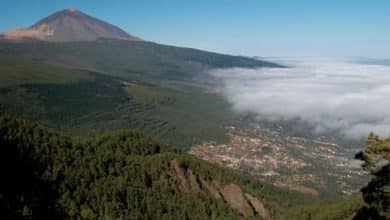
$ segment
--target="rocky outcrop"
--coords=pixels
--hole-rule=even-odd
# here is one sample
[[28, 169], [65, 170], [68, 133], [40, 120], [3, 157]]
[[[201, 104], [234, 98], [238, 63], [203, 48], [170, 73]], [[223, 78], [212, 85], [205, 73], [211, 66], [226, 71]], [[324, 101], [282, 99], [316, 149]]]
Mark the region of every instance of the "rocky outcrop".
[[168, 174], [168, 175], [173, 181], [182, 191], [186, 191], [190, 190], [190, 186], [187, 180], [187, 178], [184, 172], [184, 170], [179, 167], [177, 162], [176, 160], [172, 160], [170, 164], [171, 171]]
[[214, 181], [210, 184], [205, 180], [201, 178], [200, 181], [203, 188], [213, 195], [213, 197], [217, 198], [218, 199], [222, 199], [221, 193], [219, 191], [219, 183], [218, 183], [215, 181]]
[[268, 211], [264, 206], [263, 203], [258, 200], [258, 199], [247, 193], [245, 193], [245, 196], [246, 198], [254, 209], [256, 213], [257, 212], [260, 215], [265, 219], [271, 219], [270, 213]]
[[242, 215], [247, 216], [252, 216], [255, 214], [254, 210], [255, 211], [245, 197], [243, 192], [239, 186], [235, 184], [228, 184], [221, 189], [221, 193], [222, 193], [224, 199], [229, 206], [234, 209], [241, 213]]
[[240, 186], [233, 183], [222, 185], [219, 181], [215, 180], [207, 180], [196, 174], [193, 170], [181, 168], [176, 160], [172, 160], [169, 165], [170, 169], [161, 175], [165, 178], [168, 177], [168, 181], [170, 181], [178, 187], [182, 191], [193, 191], [199, 193], [206, 193], [211, 194], [214, 198], [223, 200], [229, 207], [235, 210], [242, 215], [246, 217], [253, 216], [260, 216], [264, 219], [271, 219], [271, 215], [260, 200], [254, 196], [250, 194], [243, 191]]

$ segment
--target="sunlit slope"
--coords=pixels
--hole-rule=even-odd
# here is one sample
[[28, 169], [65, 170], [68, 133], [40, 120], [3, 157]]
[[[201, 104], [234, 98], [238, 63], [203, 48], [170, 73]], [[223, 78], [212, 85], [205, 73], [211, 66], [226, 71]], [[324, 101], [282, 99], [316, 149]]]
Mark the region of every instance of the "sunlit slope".
[[[233, 116], [223, 98], [215, 94], [207, 94], [196, 88], [188, 87], [183, 88], [165, 87], [140, 83], [134, 83], [128, 84], [121, 80], [104, 75], [80, 70], [79, 78], [73, 76], [69, 78], [63, 77], [54, 82], [46, 80], [42, 81], [39, 75], [32, 78], [29, 83], [21, 85], [15, 85], [0, 89], [0, 103], [10, 110], [25, 118], [41, 122], [48, 126], [59, 129], [67, 133], [77, 135], [94, 135], [111, 130], [129, 128], [142, 130], [148, 134], [165, 141], [183, 146], [188, 146], [195, 141], [202, 139], [225, 140], [225, 132], [222, 125], [230, 120]], [[69, 74], [75, 71], [69, 69]]]
[[0, 42], [0, 103], [24, 118], [39, 121], [47, 125], [75, 135], [95, 135], [109, 130], [126, 128], [139, 129], [150, 135], [181, 146], [188, 146], [199, 140], [211, 140], [222, 141], [227, 139], [223, 125], [228, 124], [234, 116], [225, 100], [213, 91], [214, 88], [207, 83], [208, 75], [204, 72], [211, 68], [278, 66], [274, 64], [249, 58], [218, 54], [192, 49], [160, 45], [155, 43], [135, 41], [134, 42], [103, 39], [98, 41], [88, 42], [50, 43], [46, 42], [12, 43]]
[[0, 55], [0, 88], [4, 88], [21, 85], [28, 84], [59, 84], [70, 83], [85, 82], [93, 80], [94, 76], [90, 74], [86, 71], [66, 68], [60, 67], [55, 65], [45, 64], [35, 60], [21, 58], [14, 56], [4, 55]]
[[205, 69], [214, 68], [247, 67], [278, 66], [277, 64], [245, 57], [225, 55], [193, 49], [162, 45], [150, 42], [138, 41], [126, 41], [107, 39], [102, 39], [96, 41], [86, 42], [51, 43], [45, 42], [8, 43], [6, 42], [0, 43], [0, 54], [13, 55], [38, 60], [42, 62], [52, 63], [67, 66], [73, 68], [79, 68], [93, 70], [107, 74], [129, 78], [147, 79], [151, 78], [170, 79], [188, 79], [198, 74], [202, 74]]

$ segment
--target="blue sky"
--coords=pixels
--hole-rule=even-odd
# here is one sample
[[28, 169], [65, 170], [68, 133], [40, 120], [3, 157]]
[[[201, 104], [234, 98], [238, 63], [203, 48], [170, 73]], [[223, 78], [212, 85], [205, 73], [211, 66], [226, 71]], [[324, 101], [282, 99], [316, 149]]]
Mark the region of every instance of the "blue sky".
[[332, 56], [336, 57], [353, 56], [384, 58], [390, 58], [390, 1], [381, 0], [329, 0], [325, 1], [299, 0], [201, 0], [192, 1], [182, 0], [162, 0], [158, 1], [146, 0], [139, 1], [99, 0], [80, 0], [76, 1], [54, 0], [25, 1], [19, 0], [1, 0], [0, 15], [0, 32], [16, 27], [23, 27], [28, 26], [53, 12], [72, 6], [90, 15], [117, 25], [129, 33], [151, 41], [167, 44], [197, 48], [227, 53], [246, 55], [269, 56]]

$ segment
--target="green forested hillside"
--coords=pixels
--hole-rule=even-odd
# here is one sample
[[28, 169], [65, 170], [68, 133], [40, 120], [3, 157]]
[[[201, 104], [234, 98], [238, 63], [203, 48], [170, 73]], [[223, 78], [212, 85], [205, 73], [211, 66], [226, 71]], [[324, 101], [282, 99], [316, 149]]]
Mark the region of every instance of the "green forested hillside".
[[149, 79], [188, 80], [197, 75], [202, 74], [205, 69], [216, 68], [245, 67], [245, 68], [264, 67], [280, 67], [280, 65], [273, 63], [240, 56], [225, 55], [188, 48], [184, 48], [162, 45], [150, 42], [140, 41], [125, 41], [109, 39], [102, 39], [97, 41], [85, 42], [69, 42], [65, 43], [33, 42], [18, 43], [0, 42], [0, 54], [4, 55], [22, 57], [48, 63], [80, 69], [86, 69], [95, 71], [110, 75], [123, 77], [128, 79], [151, 80]]
[[[120, 131], [95, 138], [72, 138], [27, 122], [13, 118], [7, 114], [3, 114], [0, 119], [0, 143], [1, 171], [6, 178], [1, 181], [0, 190], [0, 213], [7, 218], [19, 218], [26, 217], [35, 219], [50, 218], [99, 219], [181, 219], [185, 218], [196, 219], [240, 219], [243, 215], [203, 187], [212, 187], [207, 183], [216, 182], [221, 186], [235, 183], [245, 192], [261, 200], [266, 208], [272, 216], [280, 216], [291, 206], [307, 202], [315, 199], [309, 196], [279, 188], [257, 181], [250, 177], [220, 168], [159, 143], [137, 132]], [[251, 217], [259, 218], [258, 213]], [[188, 185], [182, 184], [189, 180]]]
[[38, 61], [25, 58], [15, 57], [17, 56], [0, 55], [0, 88], [7, 88], [20, 85], [31, 84], [52, 84], [56, 85], [59, 84], [70, 83], [85, 82], [93, 80], [93, 75], [87, 73], [89, 72], [87, 71], [65, 68], [54, 65], [47, 64], [43, 64]]
[[291, 209], [285, 214], [284, 219], [289, 220], [306, 220], [319, 219], [346, 220], [350, 220], [354, 219], [359, 209], [363, 206], [364, 202], [360, 196], [356, 196], [349, 198], [341, 198], [330, 200], [326, 200], [318, 202], [308, 205], [299, 205]]
[[233, 116], [225, 100], [218, 95], [205, 93], [195, 87], [163, 86], [138, 82], [125, 85], [121, 80], [93, 72], [81, 71], [79, 81], [58, 81], [54, 83], [36, 83], [32, 81], [27, 84], [6, 87], [0, 89], [0, 101], [6, 108], [24, 118], [40, 122], [50, 127], [64, 131], [68, 134], [79, 135], [97, 135], [107, 131], [126, 128], [131, 129], [138, 129], [156, 138], [181, 146], [188, 146], [200, 139], [226, 140], [223, 125], [231, 120]]
[[[45, 42], [15, 43], [0, 43], [0, 105], [20, 118], [29, 119], [30, 123], [2, 113], [0, 119], [0, 168], [5, 177], [0, 183], [0, 213], [6, 218], [38, 219], [47, 218], [98, 219], [204, 219], [275, 218], [318, 219], [330, 217], [336, 219], [353, 216], [363, 203], [359, 198], [310, 204], [320, 199], [273, 186], [257, 180], [251, 176], [218, 167], [195, 158], [163, 143], [167, 142], [175, 146], [184, 147], [201, 140], [225, 141], [227, 137], [224, 125], [235, 121], [235, 114], [231, 111], [227, 102], [215, 92], [212, 80], [205, 72], [211, 68], [279, 66], [274, 64], [243, 57], [229, 56], [189, 49], [164, 46], [148, 42], [129, 42], [103, 39], [94, 42], [50, 43]], [[242, 199], [243, 207], [234, 207], [229, 199]], [[376, 194], [366, 194], [375, 208]], [[129, 131], [125, 129], [136, 129], [139, 131]], [[158, 138], [159, 142], [147, 136]], [[249, 202], [253, 198], [259, 201]]]
[[138, 42], [103, 39], [92, 42], [70, 42], [66, 43], [32, 42], [18, 43], [0, 42], [0, 103], [13, 112], [24, 118], [41, 122], [48, 126], [73, 135], [98, 135], [104, 132], [119, 129], [138, 129], [154, 137], [176, 145], [189, 146], [196, 141], [205, 140], [225, 141], [227, 137], [223, 125], [229, 123], [235, 117], [228, 107], [228, 103], [219, 95], [215, 93], [210, 77], [204, 72], [211, 68], [279, 66], [275, 64], [244, 57], [224, 55], [186, 48], [181, 48], [161, 45], [149, 42]]

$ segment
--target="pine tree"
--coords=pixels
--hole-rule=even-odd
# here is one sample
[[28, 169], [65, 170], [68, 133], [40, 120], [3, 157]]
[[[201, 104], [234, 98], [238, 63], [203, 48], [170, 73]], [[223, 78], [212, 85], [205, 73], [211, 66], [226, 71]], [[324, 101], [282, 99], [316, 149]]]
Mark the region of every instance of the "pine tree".
[[365, 201], [368, 207], [363, 207], [358, 214], [356, 218], [386, 219], [390, 219], [390, 148], [390, 139], [381, 139], [373, 133], [370, 133], [365, 143], [365, 149], [356, 155], [356, 158], [364, 161], [364, 167], [370, 171], [372, 178], [368, 185], [361, 189], [364, 201]]

